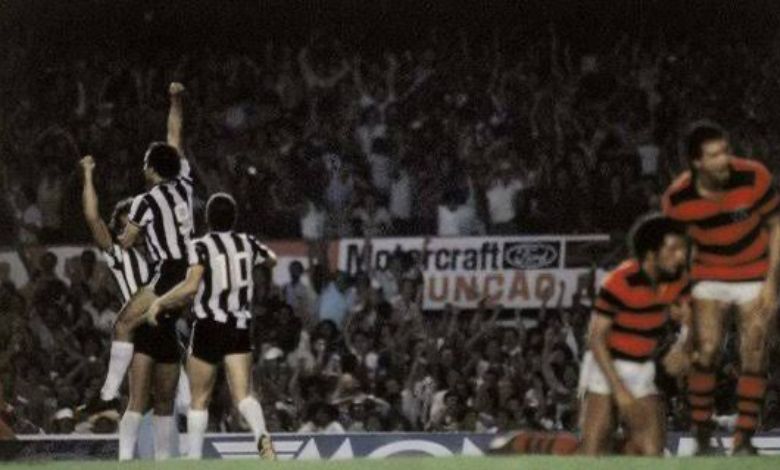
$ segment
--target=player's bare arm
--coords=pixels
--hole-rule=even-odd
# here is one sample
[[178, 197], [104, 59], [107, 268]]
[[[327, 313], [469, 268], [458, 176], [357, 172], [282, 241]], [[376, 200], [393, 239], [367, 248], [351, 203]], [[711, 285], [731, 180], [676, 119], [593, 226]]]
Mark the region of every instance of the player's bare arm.
[[184, 86], [178, 82], [172, 82], [169, 87], [170, 105], [167, 123], [167, 143], [176, 149], [182, 158], [186, 158], [183, 149], [182, 133], [183, 123], [183, 94], [185, 90]]
[[778, 281], [780, 281], [780, 215], [775, 215], [770, 218], [766, 222], [769, 229], [769, 268], [766, 280], [759, 298], [760, 306], [760, 311], [765, 315], [771, 315], [775, 310], [777, 306], [778, 288]]
[[275, 253], [271, 250], [266, 248], [266, 252], [265, 257], [266, 258], [262, 264], [266, 267], [270, 269], [274, 268], [277, 264], [277, 258]]
[[126, 225], [124, 232], [117, 238], [122, 249], [126, 250], [133, 246], [136, 242], [141, 234], [141, 227], [138, 226], [131, 222]]
[[112, 238], [107, 226], [100, 216], [97, 196], [93, 181], [93, 176], [95, 165], [94, 158], [88, 154], [79, 161], [83, 174], [82, 204], [84, 215], [95, 243], [103, 250], [109, 250], [112, 244]]
[[691, 367], [693, 343], [691, 331], [692, 325], [692, 310], [689, 299], [684, 301], [670, 306], [670, 318], [680, 324], [680, 332], [676, 341], [664, 357], [662, 361], [664, 367], [669, 374], [674, 377], [679, 377], [685, 375]]
[[146, 314], [147, 320], [150, 324], [157, 325], [157, 317], [160, 312], [179, 306], [183, 305], [191, 301], [198, 289], [205, 270], [203, 266], [199, 265], [192, 265], [188, 270], [186, 279], [180, 283], [171, 290], [153, 302]]
[[589, 346], [598, 365], [606, 377], [614, 394], [615, 400], [622, 415], [629, 412], [632, 405], [635, 403], [635, 399], [621, 380], [615, 368], [612, 356], [607, 345], [607, 338], [612, 326], [612, 319], [597, 312], [591, 317]]

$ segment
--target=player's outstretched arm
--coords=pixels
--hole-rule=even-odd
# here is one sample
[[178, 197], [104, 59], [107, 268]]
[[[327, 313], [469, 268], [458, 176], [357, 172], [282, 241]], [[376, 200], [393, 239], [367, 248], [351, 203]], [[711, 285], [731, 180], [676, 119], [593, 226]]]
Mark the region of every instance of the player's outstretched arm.
[[201, 265], [192, 265], [188, 270], [185, 280], [177, 285], [161, 297], [154, 301], [148, 310], [146, 316], [149, 323], [156, 326], [158, 313], [166, 310], [184, 305], [191, 301], [197, 291], [204, 273], [204, 267]]
[[183, 93], [185, 90], [184, 86], [178, 82], [172, 82], [169, 87], [170, 106], [168, 115], [167, 126], [167, 143], [173, 147], [176, 148], [182, 158], [186, 158], [183, 149], [182, 131], [183, 125]]
[[82, 202], [83, 212], [94, 241], [104, 251], [110, 249], [112, 242], [112, 238], [109, 230], [105, 223], [101, 218], [99, 212], [97, 194], [93, 182], [93, 176], [95, 164], [93, 157], [88, 154], [79, 161], [83, 174], [83, 181]]

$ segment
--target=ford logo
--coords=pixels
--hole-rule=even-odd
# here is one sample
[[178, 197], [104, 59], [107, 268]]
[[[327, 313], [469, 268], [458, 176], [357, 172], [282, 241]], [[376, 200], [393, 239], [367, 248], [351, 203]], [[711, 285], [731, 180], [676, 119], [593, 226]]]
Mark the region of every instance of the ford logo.
[[504, 249], [504, 267], [525, 270], [546, 268], [556, 265], [558, 258], [558, 243], [506, 243]]

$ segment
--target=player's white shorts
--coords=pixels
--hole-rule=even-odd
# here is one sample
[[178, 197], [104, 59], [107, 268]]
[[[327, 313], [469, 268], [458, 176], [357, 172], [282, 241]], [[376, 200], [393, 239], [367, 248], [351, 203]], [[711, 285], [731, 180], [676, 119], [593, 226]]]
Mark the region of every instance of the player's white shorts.
[[696, 299], [720, 301], [732, 304], [746, 304], [756, 299], [759, 295], [763, 285], [761, 281], [751, 282], [731, 282], [709, 281], [701, 281], [696, 283], [692, 291], [692, 297]]
[[[655, 384], [655, 375], [656, 369], [654, 361], [636, 362], [617, 359], [613, 361], [620, 379], [635, 398], [640, 398], [658, 394], [658, 390]], [[608, 380], [601, 370], [591, 352], [589, 351], [584, 354], [580, 376], [578, 389], [581, 398], [587, 392], [605, 395], [610, 395], [612, 391]]]

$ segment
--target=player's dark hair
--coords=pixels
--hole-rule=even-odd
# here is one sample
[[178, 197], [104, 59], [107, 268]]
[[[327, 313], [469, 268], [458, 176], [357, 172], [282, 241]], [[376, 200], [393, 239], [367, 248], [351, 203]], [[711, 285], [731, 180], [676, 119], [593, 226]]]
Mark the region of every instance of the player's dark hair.
[[209, 198], [206, 208], [207, 222], [210, 229], [214, 231], [230, 231], [234, 226], [237, 212], [235, 200], [228, 193], [216, 193]]
[[133, 198], [128, 198], [121, 200], [115, 205], [109, 221], [108, 227], [112, 235], [115, 237], [119, 236], [122, 229], [120, 220], [123, 216], [128, 214], [132, 204]]
[[686, 153], [690, 161], [698, 160], [702, 154], [702, 146], [706, 143], [715, 140], [727, 139], [727, 132], [722, 128], [714, 124], [708, 123], [696, 126], [690, 131], [686, 138], [685, 147]]
[[171, 179], [175, 177], [179, 174], [181, 167], [180, 155], [176, 149], [167, 143], [161, 142], [154, 142], [150, 144], [145, 156], [145, 165], [151, 168], [160, 175], [163, 179]]
[[644, 260], [648, 253], [658, 251], [662, 246], [667, 235], [678, 235], [682, 237], [686, 237], [686, 231], [683, 225], [667, 217], [660, 213], [652, 213], [639, 219], [632, 228], [629, 234], [629, 247], [633, 256], [641, 261]]

